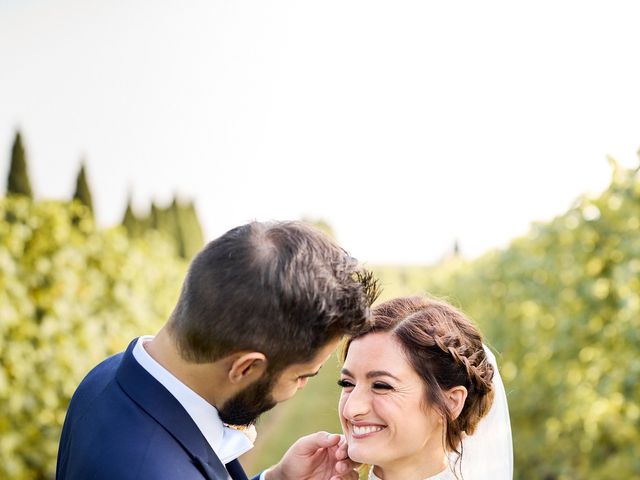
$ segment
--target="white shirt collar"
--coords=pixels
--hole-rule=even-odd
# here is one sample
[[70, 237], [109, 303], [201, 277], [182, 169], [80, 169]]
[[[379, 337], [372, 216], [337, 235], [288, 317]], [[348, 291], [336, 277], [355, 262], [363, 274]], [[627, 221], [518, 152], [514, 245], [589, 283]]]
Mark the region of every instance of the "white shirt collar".
[[160, 383], [174, 396], [187, 412], [201, 432], [222, 463], [226, 464], [253, 448], [253, 443], [246, 434], [238, 430], [226, 426], [220, 419], [216, 408], [184, 384], [152, 358], [145, 349], [143, 345], [154, 338], [153, 336], [143, 336], [138, 338], [133, 350], [134, 357], [143, 368]]

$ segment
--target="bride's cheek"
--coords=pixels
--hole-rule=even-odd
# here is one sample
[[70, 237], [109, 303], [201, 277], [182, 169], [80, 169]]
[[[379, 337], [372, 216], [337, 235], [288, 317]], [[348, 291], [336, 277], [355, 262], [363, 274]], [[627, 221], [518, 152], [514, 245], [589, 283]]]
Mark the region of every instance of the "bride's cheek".
[[338, 413], [341, 420], [345, 419], [344, 418], [343, 412], [344, 404], [344, 393], [342, 393], [339, 398], [338, 407]]

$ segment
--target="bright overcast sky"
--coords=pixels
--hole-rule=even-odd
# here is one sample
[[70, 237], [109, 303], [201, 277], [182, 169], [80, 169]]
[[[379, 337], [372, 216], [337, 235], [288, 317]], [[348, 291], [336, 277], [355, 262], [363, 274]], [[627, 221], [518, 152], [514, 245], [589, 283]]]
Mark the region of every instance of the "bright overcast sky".
[[332, 225], [345, 249], [369, 263], [426, 263], [440, 258], [458, 237], [463, 253], [474, 256], [526, 232], [531, 221], [550, 219], [566, 210], [579, 194], [603, 190], [609, 179], [608, 153], [627, 166], [636, 166], [640, 135], [640, 4], [636, 1], [503, 1], [324, 1], [0, 0], [0, 153], [0, 175], [5, 179], [15, 127], [23, 130], [33, 187], [39, 198], [64, 198], [72, 193], [80, 157], [85, 155], [99, 222], [108, 226], [121, 219], [129, 188], [139, 211], [145, 211], [151, 199], [166, 204], [174, 193], [194, 199], [208, 239], [251, 219], [324, 218]]

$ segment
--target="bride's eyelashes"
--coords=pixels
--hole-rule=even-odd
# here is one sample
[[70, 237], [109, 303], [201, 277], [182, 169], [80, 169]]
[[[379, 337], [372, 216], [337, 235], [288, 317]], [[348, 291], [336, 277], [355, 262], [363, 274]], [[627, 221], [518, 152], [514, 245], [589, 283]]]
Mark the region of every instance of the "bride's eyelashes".
[[342, 388], [353, 388], [355, 385], [351, 382], [347, 380], [341, 379], [337, 381], [337, 384]]
[[376, 382], [373, 384], [373, 388], [377, 390], [393, 390], [393, 387], [385, 383], [380, 382]]
[[[376, 390], [383, 391], [393, 390], [395, 388], [383, 382], [374, 382], [372, 385], [372, 389]], [[336, 382], [341, 388], [346, 389], [352, 389], [355, 385], [354, 383], [345, 379], [341, 379]]]

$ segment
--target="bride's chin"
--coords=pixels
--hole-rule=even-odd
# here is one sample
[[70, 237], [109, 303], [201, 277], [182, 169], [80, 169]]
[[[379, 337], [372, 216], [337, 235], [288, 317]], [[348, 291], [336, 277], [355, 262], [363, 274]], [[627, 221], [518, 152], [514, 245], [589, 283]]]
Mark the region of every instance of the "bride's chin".
[[348, 455], [350, 459], [356, 462], [364, 464], [370, 464], [374, 461], [372, 454], [365, 449], [360, 446], [348, 445]]

